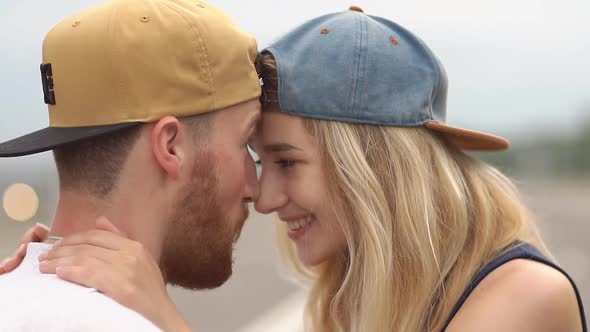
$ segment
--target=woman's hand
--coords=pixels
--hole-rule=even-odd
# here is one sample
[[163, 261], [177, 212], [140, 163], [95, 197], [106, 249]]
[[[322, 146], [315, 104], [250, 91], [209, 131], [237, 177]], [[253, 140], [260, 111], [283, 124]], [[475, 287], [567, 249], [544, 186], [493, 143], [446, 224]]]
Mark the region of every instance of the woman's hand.
[[40, 256], [40, 271], [44, 273], [55, 273], [62, 279], [95, 289], [108, 296], [123, 305], [138, 312], [165, 331], [193, 331], [182, 317], [168, 295], [162, 275], [158, 265], [152, 256], [142, 244], [127, 238], [111, 223], [106, 218], [102, 217], [97, 220], [95, 230], [80, 233], [69, 236], [57, 242], [49, 252]]
[[17, 249], [13, 255], [3, 260], [0, 264], [0, 275], [11, 271], [18, 267], [22, 261], [25, 256], [26, 252], [27, 245], [32, 242], [41, 242], [45, 240], [48, 236], [49, 232], [49, 228], [42, 224], [37, 223], [36, 225], [28, 229], [19, 241], [17, 247]]

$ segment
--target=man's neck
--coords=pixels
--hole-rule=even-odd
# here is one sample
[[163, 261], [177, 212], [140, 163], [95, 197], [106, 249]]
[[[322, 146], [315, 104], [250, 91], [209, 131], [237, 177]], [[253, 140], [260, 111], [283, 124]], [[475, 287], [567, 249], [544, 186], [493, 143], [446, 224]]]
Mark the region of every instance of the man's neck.
[[51, 229], [49, 235], [60, 236], [67, 236], [75, 233], [94, 229], [96, 220], [99, 216], [104, 215], [107, 204], [105, 202], [93, 197], [89, 194], [85, 194], [77, 192], [67, 192], [65, 191], [60, 193], [60, 197]]
[[[96, 221], [98, 217], [104, 216], [129, 238], [142, 243], [155, 258], [159, 258], [161, 247], [161, 241], [157, 236], [161, 233], [161, 229], [153, 229], [162, 224], [153, 218], [161, 217], [150, 213], [141, 202], [125, 201], [114, 199], [119, 204], [111, 204], [106, 200], [99, 199], [90, 194], [75, 192], [61, 191], [60, 197], [49, 235], [57, 237], [66, 237], [72, 234], [96, 229]], [[50, 240], [46, 242], [56, 242]]]

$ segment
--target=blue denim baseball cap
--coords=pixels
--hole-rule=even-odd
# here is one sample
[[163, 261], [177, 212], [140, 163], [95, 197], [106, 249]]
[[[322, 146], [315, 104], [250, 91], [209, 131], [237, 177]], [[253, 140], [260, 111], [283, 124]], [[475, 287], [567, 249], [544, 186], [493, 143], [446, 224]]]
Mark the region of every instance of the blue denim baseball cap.
[[299, 26], [262, 51], [272, 54], [277, 63], [278, 81], [278, 101], [281, 112], [303, 117], [363, 124], [405, 127], [423, 126], [440, 133], [463, 150], [503, 150], [510, 145], [506, 139], [493, 135], [466, 129], [450, 126], [445, 123], [448, 80], [442, 64], [422, 40], [400, 25], [381, 17], [366, 15], [360, 7], [352, 6], [349, 10], [320, 16]]

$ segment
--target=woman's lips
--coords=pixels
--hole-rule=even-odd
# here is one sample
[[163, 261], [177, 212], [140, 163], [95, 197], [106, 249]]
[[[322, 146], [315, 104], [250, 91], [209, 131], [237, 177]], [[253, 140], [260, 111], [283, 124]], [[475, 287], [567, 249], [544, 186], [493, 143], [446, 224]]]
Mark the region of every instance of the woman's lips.
[[290, 221], [286, 221], [288, 226], [288, 237], [295, 241], [299, 239], [305, 235], [309, 229], [313, 222], [313, 219], [310, 214], [306, 217]]

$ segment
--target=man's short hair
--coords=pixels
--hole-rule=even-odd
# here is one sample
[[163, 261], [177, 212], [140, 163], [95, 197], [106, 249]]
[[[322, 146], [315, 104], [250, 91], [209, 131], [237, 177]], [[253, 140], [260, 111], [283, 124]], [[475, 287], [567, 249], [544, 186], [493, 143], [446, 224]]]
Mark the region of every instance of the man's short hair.
[[61, 190], [88, 192], [100, 198], [106, 197], [113, 189], [128, 155], [138, 138], [143, 124], [93, 138], [69, 144], [53, 150], [59, 177], [59, 182]]
[[[119, 176], [130, 152], [137, 141], [144, 124], [78, 142], [54, 149], [53, 153], [58, 172], [60, 189], [72, 191], [87, 192], [94, 195], [98, 198], [104, 198], [113, 191], [118, 181]], [[199, 146], [206, 142], [210, 131], [213, 112], [180, 119], [181, 123], [189, 130], [195, 146]]]

